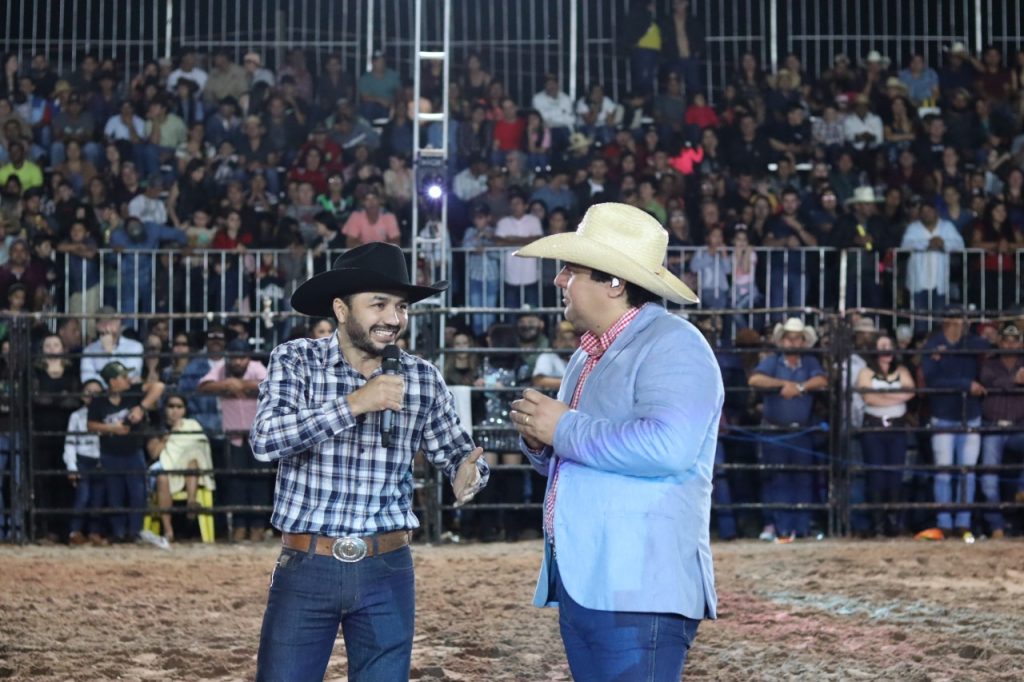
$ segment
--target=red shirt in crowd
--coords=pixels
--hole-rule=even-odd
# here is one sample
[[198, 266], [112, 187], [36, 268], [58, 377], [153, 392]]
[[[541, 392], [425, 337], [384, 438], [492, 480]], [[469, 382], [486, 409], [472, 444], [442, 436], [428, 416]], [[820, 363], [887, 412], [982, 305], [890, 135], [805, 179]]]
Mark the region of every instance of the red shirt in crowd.
[[498, 150], [505, 152], [522, 149], [524, 137], [525, 125], [525, 120], [521, 117], [517, 117], [513, 121], [509, 121], [503, 118], [494, 123], [494, 138], [498, 144]]

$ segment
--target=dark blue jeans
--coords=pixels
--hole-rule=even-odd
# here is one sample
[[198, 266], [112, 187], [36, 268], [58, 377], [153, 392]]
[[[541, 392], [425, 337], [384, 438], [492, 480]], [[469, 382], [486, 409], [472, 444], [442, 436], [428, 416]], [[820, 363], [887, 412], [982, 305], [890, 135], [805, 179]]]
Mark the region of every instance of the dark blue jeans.
[[100, 465], [99, 459], [79, 455], [76, 459], [79, 479], [75, 488], [75, 494], [73, 506], [76, 511], [81, 512], [70, 519], [69, 532], [81, 532], [86, 526], [86, 520], [88, 517], [88, 533], [99, 533], [101, 523], [98, 517], [87, 512], [103, 506], [106, 497], [104, 479], [95, 475]]
[[140, 450], [130, 455], [113, 455], [101, 453], [100, 460], [100, 467], [107, 472], [104, 478], [108, 505], [115, 508], [128, 507], [140, 510], [126, 514], [116, 514], [108, 517], [112, 535], [116, 539], [135, 539], [142, 530], [143, 518], [147, 504], [146, 497], [146, 466], [143, 454]]
[[409, 679], [415, 612], [415, 593], [413, 563], [410, 548], [405, 548], [353, 563], [343, 563], [334, 558], [291, 549], [283, 549], [273, 573], [261, 632], [256, 679], [267, 682], [321, 680], [325, 675], [340, 624], [343, 633], [348, 659], [348, 679], [369, 682]]
[[555, 561], [552, 567], [559, 606], [560, 630], [572, 675], [575, 680], [591, 682], [613, 681], [650, 682], [677, 681], [681, 679], [688, 651], [697, 633], [699, 621], [676, 614], [592, 610], [576, 603], [564, 588]]
[[[814, 496], [814, 473], [809, 471], [769, 470], [764, 473], [765, 486], [763, 492], [764, 503], [787, 504], [812, 503]], [[813, 439], [809, 436], [799, 436], [782, 440], [767, 440], [762, 443], [761, 459], [764, 464], [813, 465]], [[788, 535], [792, 533], [805, 538], [809, 532], [811, 515], [809, 511], [790, 509], [777, 509], [768, 512], [768, 518], [772, 518], [779, 536]]]

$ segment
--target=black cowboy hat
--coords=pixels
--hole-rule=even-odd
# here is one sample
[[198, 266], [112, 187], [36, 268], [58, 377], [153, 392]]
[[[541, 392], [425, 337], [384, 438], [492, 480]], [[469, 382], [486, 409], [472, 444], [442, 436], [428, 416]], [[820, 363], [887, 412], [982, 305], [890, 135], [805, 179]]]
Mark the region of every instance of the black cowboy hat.
[[388, 292], [397, 291], [405, 294], [410, 304], [447, 290], [448, 281], [440, 281], [428, 286], [418, 286], [411, 283], [405, 256], [400, 247], [384, 242], [372, 242], [349, 250], [337, 258], [330, 270], [316, 275], [305, 282], [296, 289], [291, 298], [291, 306], [295, 311], [309, 316], [333, 318], [333, 299], [362, 292]]

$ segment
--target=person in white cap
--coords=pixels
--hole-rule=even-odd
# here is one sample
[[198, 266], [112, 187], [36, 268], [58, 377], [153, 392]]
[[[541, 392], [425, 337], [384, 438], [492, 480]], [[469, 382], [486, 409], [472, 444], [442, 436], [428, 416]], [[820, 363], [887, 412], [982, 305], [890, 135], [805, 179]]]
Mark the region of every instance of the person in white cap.
[[663, 298], [678, 304], [698, 302], [693, 292], [663, 266], [669, 235], [656, 219], [639, 209], [616, 202], [592, 205], [575, 232], [550, 235], [521, 248], [518, 256], [557, 259], [565, 264], [554, 280], [565, 301], [564, 317], [582, 334], [580, 347], [569, 361], [557, 400], [530, 388], [513, 404], [512, 419], [522, 437], [523, 450], [537, 471], [548, 477], [544, 508], [544, 559], [533, 604], [559, 607], [561, 635], [575, 680], [678, 680], [701, 618], [715, 618], [717, 601], [709, 542], [709, 523], [713, 469], [724, 390], [715, 355], [698, 328], [663, 308]]

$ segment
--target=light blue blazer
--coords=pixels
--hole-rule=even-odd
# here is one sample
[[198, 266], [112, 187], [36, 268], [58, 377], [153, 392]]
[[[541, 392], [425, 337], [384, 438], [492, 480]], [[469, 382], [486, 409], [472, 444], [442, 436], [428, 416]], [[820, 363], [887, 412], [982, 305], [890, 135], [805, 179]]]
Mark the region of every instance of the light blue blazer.
[[[649, 303], [611, 345], [586, 381], [578, 409], [567, 412], [557, 423], [554, 444], [535, 455], [522, 445], [533, 466], [550, 480], [556, 453], [561, 460], [554, 524], [559, 571], [565, 589], [579, 604], [594, 610], [676, 613], [695, 619], [715, 618], [717, 601], [709, 539], [709, 529], [713, 467], [724, 392], [719, 367], [710, 347], [696, 327], [660, 306]], [[545, 553], [534, 601], [535, 606], [557, 606], [552, 583], [550, 542], [545, 542]], [[569, 404], [587, 356], [579, 349], [570, 360], [557, 398]]]

